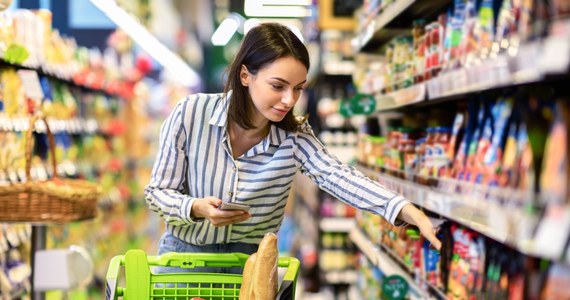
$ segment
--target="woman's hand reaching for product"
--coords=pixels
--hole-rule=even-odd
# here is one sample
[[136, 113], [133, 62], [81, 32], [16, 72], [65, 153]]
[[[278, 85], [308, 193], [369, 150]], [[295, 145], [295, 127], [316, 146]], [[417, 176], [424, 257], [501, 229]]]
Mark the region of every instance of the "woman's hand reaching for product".
[[419, 229], [421, 234], [428, 240], [435, 249], [440, 250], [441, 248], [441, 241], [435, 236], [436, 230], [431, 221], [422, 211], [417, 208], [412, 204], [406, 204], [401, 210], [397, 218], [407, 223], [414, 225]]
[[252, 217], [249, 212], [238, 210], [221, 210], [217, 208], [222, 204], [222, 200], [215, 197], [207, 197], [205, 198], [198, 198], [194, 200], [191, 209], [191, 217], [199, 219], [201, 218], [208, 219], [213, 226], [220, 227], [236, 223], [242, 222]]

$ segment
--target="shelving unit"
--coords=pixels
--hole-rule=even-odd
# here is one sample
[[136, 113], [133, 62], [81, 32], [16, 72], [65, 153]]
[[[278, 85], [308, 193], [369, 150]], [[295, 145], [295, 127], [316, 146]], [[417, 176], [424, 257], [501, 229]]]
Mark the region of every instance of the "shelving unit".
[[377, 12], [373, 12], [371, 16], [366, 16], [357, 36], [354, 38], [353, 43], [358, 52], [373, 52], [390, 40], [396, 36], [409, 31], [412, 21], [419, 18], [431, 18], [441, 11], [444, 7], [452, 2], [451, 0], [419, 1], [420, 0], [396, 0], [380, 8]]
[[[497, 189], [495, 193], [510, 197], [513, 203], [502, 204], [497, 201], [489, 200], [472, 196], [463, 196], [456, 193], [446, 192], [381, 173], [364, 166], [356, 165], [357, 169], [369, 177], [379, 182], [388, 188], [399, 192], [412, 202], [447, 219], [460, 223], [498, 241], [509, 245], [529, 255], [538, 255], [545, 245], [537, 245], [532, 243], [533, 239], [532, 234], [537, 228], [539, 221], [537, 213], [530, 213], [527, 208], [516, 205], [517, 197], [526, 197], [524, 193], [518, 191], [502, 190]], [[483, 195], [488, 191], [473, 185], [468, 186]]]
[[[523, 256], [528, 260], [540, 260], [556, 266], [568, 265], [570, 261], [570, 204], [563, 194], [554, 200], [538, 190], [542, 187], [538, 180], [525, 190], [518, 185], [485, 181], [476, 185], [473, 175], [487, 176], [476, 162], [469, 166], [462, 155], [457, 162], [473, 169], [466, 171], [472, 177], [463, 182], [454, 172], [440, 176], [420, 174], [418, 166], [426, 164], [421, 159], [428, 157], [421, 145], [428, 147], [429, 132], [448, 132], [451, 127], [449, 119], [455, 113], [471, 117], [471, 133], [478, 131], [475, 142], [468, 140], [470, 159], [482, 159], [479, 149], [476, 158], [470, 147], [481, 147], [482, 131], [486, 130], [486, 139], [503, 139], [497, 149], [503, 150], [508, 129], [496, 126], [496, 119], [507, 118], [509, 126], [531, 126], [533, 116], [526, 111], [526, 100], [546, 101], [543, 106], [566, 101], [569, 95], [566, 85], [570, 76], [570, 18], [567, 11], [548, 6], [549, 12], [512, 25], [517, 27], [499, 38], [495, 29], [509, 12], [496, 1], [487, 3], [489, 9], [483, 12], [481, 1], [465, 3], [466, 11], [460, 4], [453, 8], [452, 15], [441, 15], [454, 5], [453, 1], [428, 1], [396, 0], [358, 16], [360, 25], [353, 39], [354, 50], [362, 54], [386, 55], [386, 60], [379, 59], [373, 66], [363, 66], [368, 75], [358, 83], [362, 91], [374, 96], [383, 140], [375, 132], [359, 151], [371, 151], [373, 160], [364, 156], [354, 166], [368, 177], [403, 196], [448, 227], [446, 232], [463, 232], [470, 236], [482, 237], [490, 244], [481, 249], [491, 256], [496, 249], [514, 249], [513, 254]], [[370, 262], [386, 275], [395, 274], [402, 276], [410, 285], [411, 299], [447, 299], [446, 293], [454, 293], [460, 290], [446, 285], [461, 282], [450, 275], [441, 283], [443, 291], [419, 280], [407, 266], [418, 262], [417, 257], [408, 261], [408, 256], [417, 255], [419, 246], [410, 241], [408, 233], [392, 238], [399, 233], [389, 224], [380, 223], [382, 240], [370, 240], [364, 232], [378, 224], [373, 217], [364, 216], [350, 233], [350, 237]], [[467, 105], [484, 103], [490, 107], [505, 99], [513, 102], [513, 108], [506, 117], [485, 111], [485, 116], [492, 120], [476, 120], [477, 111], [467, 111]], [[530, 155], [543, 161], [539, 143], [551, 138], [568, 139], [568, 122], [546, 118], [551, 126], [565, 126], [564, 138], [540, 131], [528, 132], [529, 138], [534, 138]], [[471, 32], [467, 25], [482, 25], [484, 16], [494, 18], [488, 44], [481, 40], [484, 34]], [[430, 151], [437, 151], [449, 146], [449, 136], [438, 142], [433, 133]], [[542, 176], [544, 165], [535, 165], [519, 172], [532, 172], [533, 179]], [[500, 152], [493, 172], [500, 174], [505, 152]], [[399, 161], [398, 170], [386, 165], [384, 159]], [[446, 239], [460, 248], [464, 243], [446, 235]], [[456, 148], [442, 156], [450, 156], [449, 164], [454, 163]], [[556, 99], [551, 100], [543, 93], [547, 88]], [[458, 41], [453, 45], [449, 37], [456, 33]], [[549, 176], [566, 176], [556, 173], [550, 168]], [[542, 269], [544, 277], [557, 277]], [[453, 248], [454, 255], [462, 256], [461, 250]], [[467, 123], [462, 121], [458, 129], [465, 130]], [[362, 272], [364, 280], [371, 278], [367, 272]], [[469, 260], [472, 254], [466, 254], [461, 259]], [[428, 273], [427, 269], [421, 269], [421, 277]], [[490, 260], [474, 254], [475, 259]], [[453, 136], [462, 140], [461, 132]], [[484, 46], [471, 46], [482, 41]], [[424, 173], [432, 167], [424, 165]], [[373, 3], [362, 8], [370, 10]], [[391, 131], [396, 134], [391, 143]], [[427, 25], [415, 21], [422, 19]], [[510, 188], [495, 187], [502, 184]], [[478, 13], [492, 13], [483, 16]], [[539, 30], [536, 24], [544, 26]]]
[[324, 217], [326, 218], [321, 218], [320, 223], [320, 227], [321, 231], [330, 232], [349, 232], [353, 229], [355, 225], [355, 221], [353, 218], [331, 217]]
[[[153, 227], [159, 228], [160, 224], [151, 224], [150, 220], [139, 221], [141, 214], [133, 211], [145, 203], [138, 204], [140, 197], [129, 194], [140, 187], [134, 180], [140, 176], [134, 158], [145, 150], [141, 149], [140, 128], [127, 129], [125, 124], [135, 127], [141, 123], [140, 116], [139, 101], [135, 101], [133, 90], [141, 78], [129, 73], [132, 69], [118, 69], [120, 59], [134, 59], [133, 55], [106, 57], [114, 49], [109, 49], [103, 55], [70, 43], [63, 47], [55, 42], [62, 42], [62, 38], [51, 36], [50, 24], [46, 24], [46, 38], [52, 37], [50, 45], [43, 48], [36, 45], [23, 45], [30, 53], [29, 57], [21, 63], [8, 62], [0, 56], [0, 71], [16, 74], [8, 79], [20, 81], [11, 88], [21, 89], [27, 99], [16, 97], [18, 105], [12, 104], [13, 110], [7, 109], [8, 99], [7, 93], [0, 100], [4, 104], [0, 110], [0, 132], [16, 137], [19, 147], [21, 133], [28, 130], [30, 115], [43, 110], [51, 130], [56, 135], [57, 155], [65, 158], [57, 160], [62, 167], [58, 169], [61, 177], [70, 176], [96, 180], [103, 186], [104, 193], [98, 204], [98, 213], [96, 218], [83, 222], [61, 223], [41, 223], [25, 224], [30, 230], [29, 236], [22, 242], [26, 244], [21, 255], [32, 274], [28, 274], [28, 287], [13, 293], [39, 300], [44, 299], [44, 293], [34, 290], [33, 278], [34, 252], [47, 248], [63, 248], [72, 245], [78, 245], [88, 249], [95, 263], [94, 279], [89, 289], [90, 295], [96, 288], [96, 282], [107, 269], [110, 258], [118, 253], [124, 253], [126, 247], [135, 247], [132, 235], [156, 238]], [[8, 30], [21, 30], [14, 37], [38, 33], [30, 22], [18, 23], [18, 28], [4, 28], [6, 34]], [[53, 57], [42, 52], [55, 49], [74, 55]], [[0, 176], [1, 181], [22, 177], [20, 170], [9, 170], [15, 176]], [[49, 169], [44, 166], [33, 166], [47, 178]], [[40, 121], [34, 129], [39, 134], [45, 133], [45, 126]], [[26, 14], [26, 18], [36, 17], [25, 9], [14, 13]], [[0, 226], [20, 226], [5, 219]], [[123, 146], [134, 146], [134, 151], [126, 153]], [[23, 106], [31, 102], [35, 105], [33, 110]], [[1, 89], [8, 88], [7, 82], [0, 82]], [[1, 260], [0, 266], [4, 267], [5, 260]], [[102, 64], [92, 66], [96, 61]], [[137, 249], [147, 247], [136, 245]], [[4, 40], [8, 44], [14, 41]], [[113, 67], [111, 61], [118, 64]], [[72, 104], [67, 113], [68, 104]], [[60, 108], [66, 108], [64, 114]], [[7, 253], [0, 253], [1, 258]], [[130, 202], [136, 198], [137, 202]]]
[[376, 112], [392, 111], [416, 104], [428, 105], [431, 103], [460, 98], [470, 94], [505, 88], [538, 84], [549, 81], [553, 82], [562, 78], [567, 78], [570, 73], [570, 20], [559, 20], [556, 26], [562, 28], [558, 34], [552, 34], [546, 38], [518, 46], [511, 46], [503, 53], [474, 62], [472, 66], [447, 71], [428, 81], [386, 94], [379, 92], [375, 94], [377, 103]]

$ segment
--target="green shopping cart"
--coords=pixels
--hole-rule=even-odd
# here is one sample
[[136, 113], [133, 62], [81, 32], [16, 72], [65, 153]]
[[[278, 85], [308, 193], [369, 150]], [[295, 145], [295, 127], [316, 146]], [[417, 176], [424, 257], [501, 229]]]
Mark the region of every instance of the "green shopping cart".
[[[135, 249], [128, 251], [123, 255], [116, 256], [111, 260], [106, 277], [106, 300], [113, 300], [119, 299], [128, 300], [144, 300], [148, 299], [159, 300], [188, 300], [194, 297], [216, 300], [238, 299], [242, 278], [241, 274], [196, 273], [170, 273], [156, 274], [151, 271], [151, 266], [165, 266], [187, 268], [214, 267], [243, 267], [249, 255], [241, 253], [168, 253], [158, 256], [148, 256], [143, 250]], [[296, 281], [300, 264], [299, 259], [288, 257], [279, 257], [277, 265], [281, 268], [287, 268], [280, 284], [277, 299], [295, 300]], [[119, 286], [119, 278], [124, 268], [124, 287]]]

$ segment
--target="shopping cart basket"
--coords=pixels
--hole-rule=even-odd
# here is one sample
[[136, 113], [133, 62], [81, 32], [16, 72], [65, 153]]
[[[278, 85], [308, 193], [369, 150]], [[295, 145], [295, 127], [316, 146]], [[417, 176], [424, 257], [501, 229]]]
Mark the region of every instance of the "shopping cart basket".
[[[238, 299], [242, 278], [242, 274], [225, 274], [196, 272], [192, 273], [168, 273], [156, 274], [151, 271], [150, 266], [165, 266], [187, 268], [214, 267], [243, 267], [249, 255], [240, 253], [168, 253], [158, 256], [147, 256], [144, 251], [137, 249], [127, 251], [125, 255], [115, 256], [110, 263], [106, 278], [106, 300], [113, 300], [119, 299], [128, 300], [144, 300], [148, 299], [163, 300], [188, 300], [194, 297], [198, 297], [215, 300]], [[279, 257], [277, 265], [281, 268], [287, 268], [279, 287], [277, 299], [295, 300], [295, 293], [296, 281], [300, 264], [299, 259], [287, 257]], [[119, 276], [124, 266], [124, 287], [119, 286]]]

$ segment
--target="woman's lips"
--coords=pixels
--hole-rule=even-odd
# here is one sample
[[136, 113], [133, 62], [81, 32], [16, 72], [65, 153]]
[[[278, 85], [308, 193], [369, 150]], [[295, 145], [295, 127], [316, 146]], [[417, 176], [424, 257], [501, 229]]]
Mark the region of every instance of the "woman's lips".
[[273, 107], [273, 110], [277, 112], [279, 114], [284, 115], [288, 113], [289, 109], [280, 109]]

